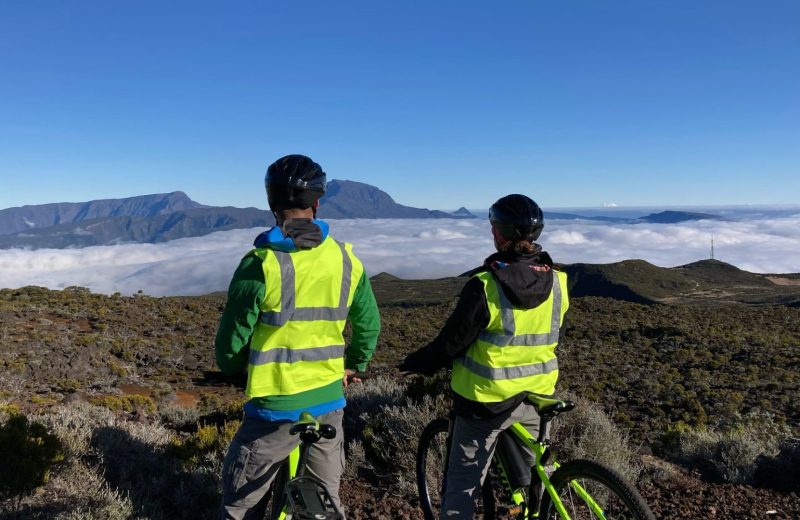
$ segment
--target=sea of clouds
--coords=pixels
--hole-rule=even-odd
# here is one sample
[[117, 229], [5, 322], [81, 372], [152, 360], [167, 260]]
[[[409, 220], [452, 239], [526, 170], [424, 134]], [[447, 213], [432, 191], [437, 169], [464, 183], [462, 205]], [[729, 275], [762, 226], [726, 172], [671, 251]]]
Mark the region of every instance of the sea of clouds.
[[[240, 259], [248, 250], [259, 229], [222, 231], [201, 237], [176, 240], [160, 244], [132, 244], [90, 247], [80, 249], [0, 250], [0, 287], [13, 288], [36, 285], [57, 289], [75, 285], [84, 286], [96, 292], [132, 294], [140, 291], [152, 295], [196, 295], [225, 290]], [[613, 224], [584, 220], [549, 220], [540, 242], [558, 263], [607, 263], [636, 258], [664, 267], [681, 265], [710, 257], [711, 237], [713, 233], [716, 258], [751, 272], [768, 273], [800, 272], [800, 218], [800, 214], [781, 218], [739, 221], [696, 221], [677, 224]], [[483, 219], [454, 220], [444, 219], [378, 219], [374, 220], [330, 220], [332, 236], [353, 243], [355, 252], [363, 261], [370, 275], [387, 272], [403, 278], [435, 278], [458, 275], [478, 265], [494, 250], [488, 222]]]

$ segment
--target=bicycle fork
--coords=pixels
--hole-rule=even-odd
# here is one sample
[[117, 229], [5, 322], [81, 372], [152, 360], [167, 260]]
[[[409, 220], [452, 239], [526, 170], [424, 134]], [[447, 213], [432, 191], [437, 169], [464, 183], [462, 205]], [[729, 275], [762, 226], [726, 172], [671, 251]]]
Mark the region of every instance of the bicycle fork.
[[[540, 509], [543, 493], [546, 490], [550, 496], [552, 503], [562, 520], [571, 520], [569, 515], [555, 489], [550, 482], [546, 467], [550, 461], [549, 441], [547, 439], [549, 428], [549, 421], [543, 421], [535, 443], [532, 447], [536, 460], [529, 488], [527, 500], [519, 490], [515, 490], [512, 494], [513, 501], [521, 509], [516, 513], [521, 518], [525, 519], [532, 518], [537, 520], [540, 516]], [[568, 484], [599, 519], [606, 519], [602, 508], [577, 481], [572, 481]], [[510, 427], [510, 431], [530, 446], [533, 436], [523, 427], [519, 424], [515, 424]], [[560, 465], [552, 460], [552, 468], [557, 469]], [[504, 468], [501, 468], [501, 475], [507, 481]]]

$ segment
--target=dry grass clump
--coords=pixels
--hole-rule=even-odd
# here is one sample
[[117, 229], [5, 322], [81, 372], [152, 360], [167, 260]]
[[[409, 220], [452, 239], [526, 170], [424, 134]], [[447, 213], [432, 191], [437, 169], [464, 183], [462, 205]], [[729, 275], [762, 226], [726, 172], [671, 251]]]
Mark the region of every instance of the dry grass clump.
[[366, 471], [393, 487], [401, 495], [411, 497], [417, 495], [414, 483], [415, 456], [420, 435], [425, 426], [432, 420], [446, 415], [450, 407], [446, 393], [438, 392], [432, 395], [428, 392], [437, 387], [430, 378], [415, 378], [406, 381], [381, 377], [348, 387], [348, 402], [345, 419], [346, 438], [350, 440], [348, 446], [348, 463], [346, 477], [353, 478]]
[[556, 447], [556, 455], [562, 462], [571, 459], [581, 458], [590, 459], [606, 465], [617, 471], [630, 481], [635, 482], [639, 476], [642, 467], [628, 440], [628, 436], [617, 427], [599, 405], [590, 401], [567, 394], [558, 396], [562, 399], [569, 399], [577, 405], [572, 411], [560, 415], [554, 421], [551, 437]]
[[174, 434], [157, 421], [153, 423], [133, 421], [106, 408], [77, 401], [60, 406], [38, 418], [63, 444], [67, 455], [62, 466], [40, 493], [23, 502], [21, 511], [24, 517], [59, 518], [205, 518], [213, 515], [219, 501], [218, 476], [221, 463], [221, 440], [214, 449], [198, 445], [189, 465], [169, 451], [174, 442]]
[[71, 459], [59, 471], [55, 472], [46, 486], [39, 491], [35, 498], [27, 501], [21, 511], [25, 518], [47, 520], [123, 520], [135, 517], [133, 503], [126, 493], [112, 488], [95, 466], [76, 459]]
[[[758, 483], [756, 477], [760, 466], [791, 466], [791, 460], [800, 458], [800, 449], [795, 449], [790, 441], [792, 429], [777, 421], [772, 415], [762, 414], [742, 417], [730, 423], [714, 427], [692, 429], [685, 427], [667, 434], [664, 447], [664, 454], [669, 458], [685, 466], [700, 471], [704, 478], [711, 481], [754, 485]], [[779, 479], [783, 481], [787, 476], [784, 472]]]
[[167, 427], [178, 430], [186, 428], [199, 422], [201, 414], [197, 408], [193, 407], [177, 406], [171, 405], [159, 407], [158, 412], [159, 420]]

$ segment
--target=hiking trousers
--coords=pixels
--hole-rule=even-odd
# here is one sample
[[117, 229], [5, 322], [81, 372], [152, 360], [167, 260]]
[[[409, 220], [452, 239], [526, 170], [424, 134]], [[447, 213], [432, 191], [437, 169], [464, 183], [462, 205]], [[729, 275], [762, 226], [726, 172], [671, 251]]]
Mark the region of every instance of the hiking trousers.
[[[288, 433], [294, 422], [271, 422], [245, 417], [232, 442], [223, 463], [221, 483], [223, 497], [218, 519], [223, 520], [240, 520], [263, 519], [266, 507], [266, 494], [281, 465], [292, 449], [300, 444], [299, 436]], [[318, 422], [333, 425], [338, 433], [333, 439], [321, 439], [308, 450], [306, 473], [317, 477], [324, 483], [337, 507], [343, 512], [339, 496], [339, 484], [344, 468], [344, 435], [342, 427], [343, 409], [317, 417]], [[274, 490], [276, 494], [284, 490]]]
[[446, 479], [446, 485], [440, 515], [440, 519], [472, 519], [475, 508], [475, 501], [479, 497], [482, 484], [485, 479], [500, 433], [515, 423], [520, 422], [535, 438], [538, 434], [540, 421], [533, 405], [523, 402], [512, 410], [487, 419], [477, 419], [457, 416], [454, 421]]

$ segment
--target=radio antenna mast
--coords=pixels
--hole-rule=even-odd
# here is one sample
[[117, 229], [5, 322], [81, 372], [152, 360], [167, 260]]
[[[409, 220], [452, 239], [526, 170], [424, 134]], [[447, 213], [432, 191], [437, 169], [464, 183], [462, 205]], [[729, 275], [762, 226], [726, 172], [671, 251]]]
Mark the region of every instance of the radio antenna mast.
[[712, 260], [715, 258], [714, 247], [714, 237], [712, 233], [711, 236], [711, 258]]

